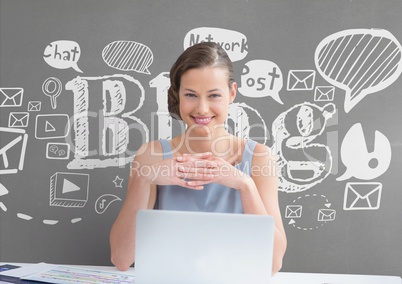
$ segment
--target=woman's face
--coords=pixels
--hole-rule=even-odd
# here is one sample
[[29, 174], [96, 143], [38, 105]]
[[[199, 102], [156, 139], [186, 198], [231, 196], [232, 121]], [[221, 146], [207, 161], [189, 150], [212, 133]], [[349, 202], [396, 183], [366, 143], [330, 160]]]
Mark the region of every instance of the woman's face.
[[205, 132], [212, 133], [222, 129], [227, 118], [229, 104], [235, 100], [237, 84], [233, 83], [231, 87], [228, 86], [228, 75], [225, 69], [217, 67], [206, 67], [204, 68], [191, 69], [182, 74], [179, 92], [180, 102], [180, 114], [182, 119], [187, 125], [192, 134], [199, 135], [205, 135]]

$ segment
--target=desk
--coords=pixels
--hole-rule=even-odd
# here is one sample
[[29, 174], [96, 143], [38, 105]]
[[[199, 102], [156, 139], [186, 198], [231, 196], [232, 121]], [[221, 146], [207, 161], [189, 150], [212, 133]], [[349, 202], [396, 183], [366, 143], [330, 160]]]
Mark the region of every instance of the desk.
[[[339, 274], [330, 274], [308, 273], [301, 273], [279, 272], [272, 279], [272, 284], [402, 284], [402, 278], [395, 276], [385, 276], [363, 275]], [[102, 266], [66, 265], [69, 266], [74, 266], [83, 268], [94, 269], [112, 272], [117, 272], [118, 270], [111, 266]], [[0, 262], [0, 265], [6, 264], [10, 264], [18, 266], [23, 266], [29, 264], [21, 263], [10, 263]], [[124, 272], [124, 274], [134, 274], [134, 268], [130, 268], [128, 271]]]
[[402, 280], [400, 277], [392, 276], [384, 276], [362, 275], [340, 274], [328, 274], [306, 273], [297, 273], [279, 272], [273, 278], [272, 284], [402, 284]]

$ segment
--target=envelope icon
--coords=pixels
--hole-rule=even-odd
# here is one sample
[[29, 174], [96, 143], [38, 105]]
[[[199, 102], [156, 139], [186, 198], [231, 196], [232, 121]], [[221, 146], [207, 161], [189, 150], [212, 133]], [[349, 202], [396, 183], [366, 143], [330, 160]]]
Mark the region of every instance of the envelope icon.
[[26, 148], [28, 136], [24, 129], [12, 129], [8, 128], [0, 127], [0, 134], [2, 138], [0, 141], [0, 174], [14, 174], [23, 169]]
[[41, 101], [29, 101], [28, 104], [28, 111], [40, 111], [41, 109]]
[[23, 92], [23, 88], [0, 88], [0, 107], [18, 107], [22, 105]]
[[312, 90], [314, 87], [315, 75], [315, 71], [313, 70], [290, 70], [288, 74], [287, 90], [289, 91], [306, 90]]
[[336, 210], [330, 209], [319, 209], [318, 214], [318, 221], [322, 222], [331, 221], [335, 220]]
[[379, 209], [382, 189], [382, 184], [377, 182], [350, 182], [345, 185], [344, 203], [343, 210], [375, 210]]
[[318, 86], [315, 88], [314, 101], [333, 101], [335, 92], [335, 87], [331, 86]]
[[27, 112], [11, 112], [9, 115], [9, 122], [8, 126], [11, 127], [26, 127], [28, 126], [29, 118], [29, 113]]
[[287, 205], [286, 207], [285, 218], [300, 218], [302, 215], [302, 206], [300, 205]]

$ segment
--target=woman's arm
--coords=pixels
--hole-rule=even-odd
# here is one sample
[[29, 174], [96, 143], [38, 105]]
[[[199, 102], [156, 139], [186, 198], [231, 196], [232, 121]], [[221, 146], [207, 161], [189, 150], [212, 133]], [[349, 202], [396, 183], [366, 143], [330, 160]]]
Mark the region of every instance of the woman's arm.
[[[159, 141], [155, 141], [143, 145], [138, 151], [132, 166], [126, 197], [120, 212], [116, 220], [111, 229], [110, 236], [111, 258], [112, 263], [120, 270], [126, 270], [132, 265], [135, 260], [135, 241], [136, 215], [139, 210], [146, 209], [153, 209], [155, 204], [156, 196], [156, 185], [177, 185], [196, 190], [202, 189], [202, 186], [192, 185], [185, 180], [186, 174], [182, 173], [178, 169], [186, 165], [186, 160], [179, 157], [173, 157], [169, 159], [163, 159], [161, 146]], [[205, 173], [198, 176], [199, 180], [205, 183], [211, 180], [211, 176]], [[205, 162], [203, 167], [210, 168], [209, 162]]]
[[287, 246], [287, 241], [279, 206], [278, 193], [278, 180], [276, 163], [276, 159], [270, 154], [270, 150], [266, 145], [257, 144], [254, 153], [251, 171], [251, 178], [244, 178], [240, 191], [244, 212], [251, 214], [267, 214], [273, 216], [275, 221], [274, 249], [273, 264], [273, 275], [280, 270], [282, 266], [282, 262]]
[[143, 160], [150, 159], [149, 151], [146, 144], [138, 152], [142, 154], [137, 156], [134, 160], [130, 175], [130, 178], [125, 200], [118, 216], [111, 229], [110, 236], [111, 260], [116, 267], [118, 269], [123, 271], [128, 269], [134, 262], [135, 250], [135, 238], [136, 216], [137, 212], [142, 209], [153, 209], [156, 197], [156, 186], [152, 185], [148, 177], [140, 175], [139, 167], [146, 165]]

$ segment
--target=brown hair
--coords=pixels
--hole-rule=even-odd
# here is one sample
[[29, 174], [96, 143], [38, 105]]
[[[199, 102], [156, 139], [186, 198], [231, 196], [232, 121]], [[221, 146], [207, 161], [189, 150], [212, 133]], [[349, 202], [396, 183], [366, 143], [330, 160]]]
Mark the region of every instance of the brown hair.
[[170, 73], [170, 87], [168, 91], [168, 109], [172, 117], [176, 119], [181, 120], [179, 108], [179, 93], [181, 78], [184, 73], [190, 69], [209, 67], [219, 67], [228, 70], [228, 84], [230, 88], [234, 81], [233, 76], [233, 66], [229, 57], [223, 48], [219, 44], [212, 42], [201, 42], [203, 43], [198, 43], [186, 49], [178, 58], [171, 68]]

